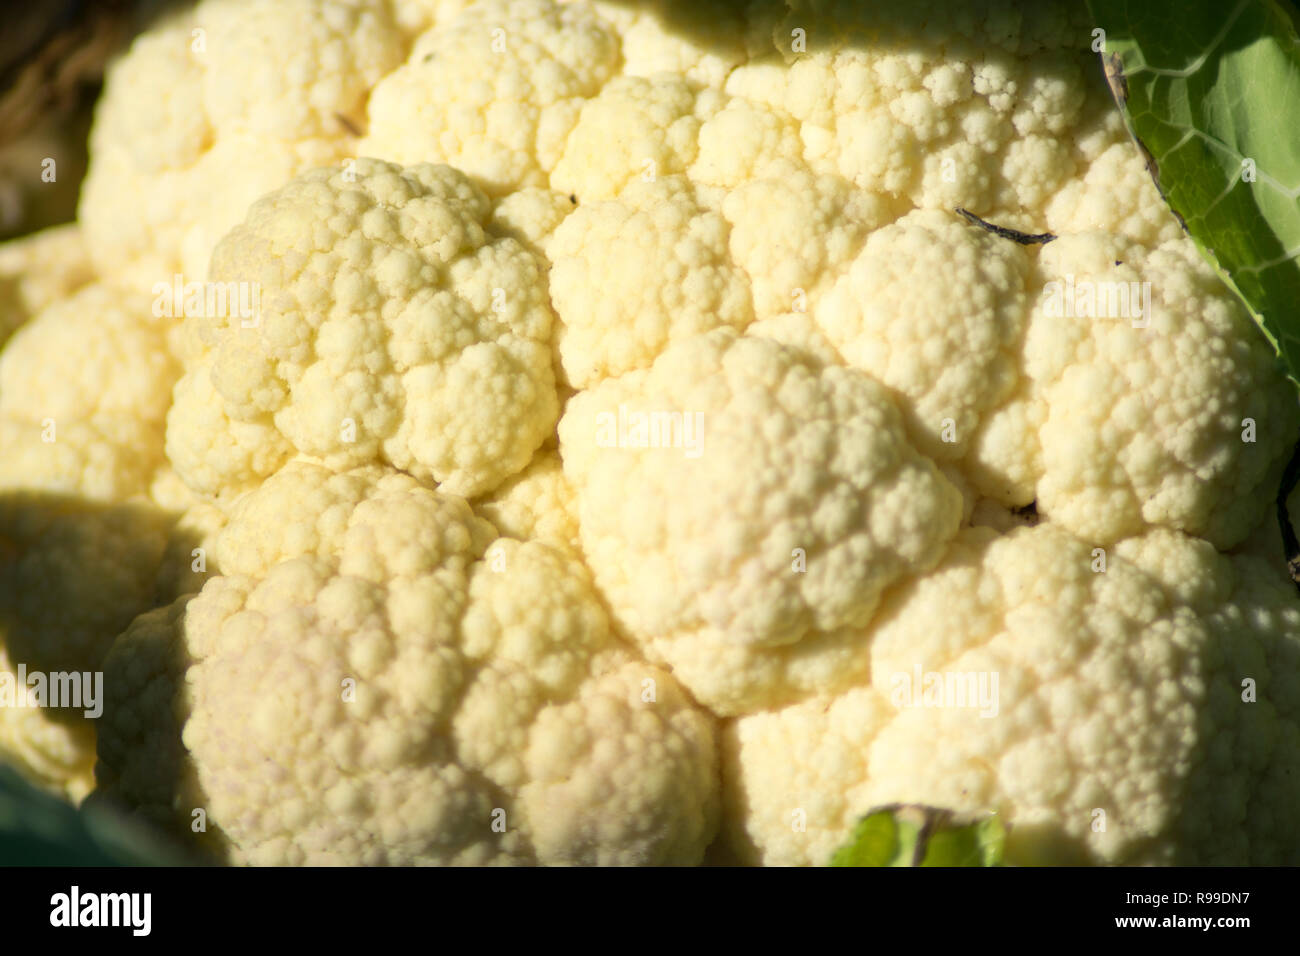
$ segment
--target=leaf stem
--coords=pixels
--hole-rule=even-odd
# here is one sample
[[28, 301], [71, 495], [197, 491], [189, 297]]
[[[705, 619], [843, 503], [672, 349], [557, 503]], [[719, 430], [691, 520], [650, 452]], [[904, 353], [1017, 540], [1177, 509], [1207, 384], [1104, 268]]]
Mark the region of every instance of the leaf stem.
[[990, 223], [963, 208], [957, 207], [955, 211], [973, 224], [1003, 238], [1009, 239], [1022, 245], [1037, 244], [1045, 244], [1054, 240], [1058, 237], [1052, 233], [1029, 234]]
[[1300, 545], [1288, 512], [1287, 501], [1290, 495], [1300, 481], [1300, 441], [1297, 441], [1290, 459], [1283, 472], [1276, 503], [1278, 520], [1282, 538], [1288, 573], [1300, 593]]

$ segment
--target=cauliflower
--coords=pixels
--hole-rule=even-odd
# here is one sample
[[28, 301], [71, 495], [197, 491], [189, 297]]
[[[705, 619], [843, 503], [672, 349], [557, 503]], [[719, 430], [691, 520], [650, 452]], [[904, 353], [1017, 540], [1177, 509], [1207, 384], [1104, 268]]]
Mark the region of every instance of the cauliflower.
[[471, 5], [459, 16], [443, 20], [416, 41], [407, 62], [377, 85], [369, 103], [370, 131], [358, 147], [360, 155], [375, 155], [406, 164], [437, 159], [464, 170], [492, 194], [504, 194], [526, 186], [544, 186], [556, 151], [576, 119], [577, 108], [619, 71], [619, 38], [587, 4], [558, 5], [550, 0], [483, 0]]
[[540, 539], [551, 545], [567, 548], [574, 554], [580, 554], [579, 532], [575, 494], [572, 486], [564, 474], [561, 460], [556, 450], [543, 448], [534, 458], [531, 464], [523, 471], [509, 479], [490, 494], [476, 500], [476, 510], [493, 524], [503, 536], [525, 540]]
[[[135, 616], [182, 592], [187, 575], [171, 571], [164, 552], [193, 550], [191, 529], [175, 527], [176, 515], [150, 498], [153, 484], [165, 469], [163, 423], [180, 366], [169, 347], [168, 325], [151, 315], [149, 300], [94, 281], [63, 293], [22, 324], [0, 354], [0, 665], [0, 681], [15, 680], [19, 672], [96, 671], [114, 639]], [[0, 706], [0, 749], [37, 780], [78, 799], [91, 789], [95, 744], [90, 722], [77, 711]], [[41, 279], [55, 286], [74, 285], [75, 263], [67, 262], [66, 278], [35, 272], [27, 284], [35, 305]], [[32, 249], [77, 242], [75, 233], [48, 233], [26, 245]]]
[[773, 705], [852, 678], [856, 626], [869, 622], [886, 587], [934, 564], [961, 521], [962, 496], [906, 442], [899, 417], [883, 388], [865, 375], [820, 363], [810, 352], [721, 329], [669, 349], [651, 369], [611, 379], [572, 398], [559, 425], [561, 459], [575, 493], [582, 548], [618, 622], [655, 658], [665, 661], [698, 699], [722, 715]]
[[189, 282], [204, 280], [213, 246], [256, 198], [301, 171], [350, 156], [371, 87], [403, 61], [409, 37], [393, 19], [388, 0], [278, 0], [273, 4], [242, 0], [204, 0], [190, 9], [171, 14], [157, 27], [141, 35], [108, 74], [90, 138], [91, 160], [80, 201], [79, 218], [95, 269], [111, 281], [145, 288], [181, 272]]
[[[1244, 864], [1291, 861], [1300, 850], [1300, 820], [1278, 811], [1294, 798], [1294, 777], [1300, 770], [1300, 706], [1294, 693], [1300, 658], [1300, 609], [1289, 581], [1257, 559], [1223, 557], [1207, 543], [1162, 530], [1125, 541], [1110, 557], [1056, 527], [1043, 525], [999, 535], [986, 527], [964, 530], [936, 571], [894, 593], [863, 650], [870, 676], [846, 692], [740, 718], [729, 725], [723, 739], [728, 819], [736, 852], [744, 859], [779, 865], [825, 863], [858, 816], [873, 807], [899, 801], [963, 810], [997, 810], [1011, 823], [1009, 857], [1024, 862]], [[939, 606], [962, 609], [937, 630], [932, 619]]]
[[[1044, 248], [1036, 264], [1035, 288], [1042, 290], [1029, 315], [1021, 354], [1024, 372], [1019, 389], [976, 436], [971, 479], [982, 492], [1008, 505], [1037, 501], [1038, 510], [1083, 537], [1103, 545], [1157, 526], [1188, 531], [1225, 548], [1238, 544], [1271, 510], [1282, 467], [1300, 423], [1293, 385], [1280, 374], [1277, 358], [1247, 315], [1185, 239], [1150, 249], [1114, 234], [1084, 233], [1063, 237]], [[1130, 314], [1108, 313], [1109, 305], [1086, 306], [1085, 289], [1101, 298], [1117, 287], [1131, 291]]]
[[[220, 572], [197, 595], [139, 617], [118, 641], [105, 666], [109, 694], [97, 772], [101, 791], [184, 827], [211, 814], [210, 846], [222, 859], [255, 864], [567, 863], [697, 863], [716, 827], [717, 785], [712, 719], [688, 700], [670, 674], [641, 662], [616, 641], [587, 573], [576, 559], [541, 542], [502, 538], [461, 499], [430, 490], [409, 476], [375, 466], [340, 472], [292, 462], [240, 502], [216, 542]], [[161, 714], [178, 715], [172, 729], [158, 722]]]
[[0, 348], [14, 330], [42, 309], [68, 295], [94, 279], [94, 273], [85, 250], [81, 228], [74, 223], [47, 229], [25, 238], [0, 245]]
[[481, 494], [523, 468], [553, 428], [558, 410], [550, 344], [552, 316], [547, 305], [542, 265], [512, 238], [495, 239], [483, 230], [489, 202], [464, 176], [445, 166], [402, 167], [361, 159], [343, 169], [308, 172], [254, 204], [245, 223], [233, 229], [214, 251], [211, 274], [216, 283], [255, 284], [260, 304], [253, 319], [233, 311], [193, 319], [203, 346], [178, 385], [167, 428], [167, 453], [182, 480], [206, 496], [251, 489], [296, 453], [316, 456], [332, 468], [384, 461], [459, 494]]
[[[1019, 374], [1018, 349], [1025, 335], [1028, 256], [1020, 247], [976, 231], [946, 213], [922, 208], [874, 232], [814, 312], [817, 323], [848, 364], [866, 371], [901, 395], [911, 434], [928, 455], [939, 460], [963, 456], [985, 416], [1009, 397]], [[941, 271], [968, 292], [954, 296], [952, 287], [927, 281]]]
[[[0, 686], [18, 687], [20, 675], [99, 671], [114, 640], [136, 616], [175, 596], [158, 590], [158, 576], [173, 529], [174, 516], [145, 503], [108, 505], [65, 494], [2, 489], [0, 501]], [[0, 759], [11, 761], [38, 783], [78, 801], [92, 789], [96, 746], [94, 706], [67, 709], [50, 706], [15, 706], [8, 700], [0, 709]]]
[[[559, 335], [559, 354], [568, 382], [579, 389], [649, 364], [672, 340], [690, 338], [723, 325], [742, 329], [754, 318], [747, 276], [729, 261], [726, 220], [697, 203], [691, 183], [678, 176], [630, 186], [617, 201], [586, 203], [557, 227], [546, 249], [552, 261], [551, 286], [552, 303], [563, 322]], [[647, 265], [652, 274], [672, 276], [674, 281], [663, 286], [645, 283]]]
[[42, 490], [82, 494], [101, 501], [119, 501], [146, 494], [156, 470], [164, 466], [162, 428], [180, 367], [169, 345], [169, 325], [151, 315], [149, 299], [126, 294], [102, 283], [92, 283], [46, 307], [21, 327], [0, 355], [0, 433], [7, 451], [0, 463], [0, 487], [39, 486]]
[[112, 67], [97, 111], [78, 224], [0, 249], [0, 680], [22, 667], [104, 672], [103, 716], [0, 707], [0, 751], [47, 789], [125, 805], [217, 861], [245, 864], [692, 864], [729, 857], [764, 864], [825, 864], [867, 810], [900, 802], [1001, 815], [1017, 862], [1287, 864], [1300, 861], [1300, 605], [1280, 568], [1271, 504], [1300, 421], [1300, 405], [1268, 342], [1178, 226], [1123, 126], [1089, 45], [1087, 9], [1063, 0], [628, 2], [617, 0], [206, 0], [158, 20]]

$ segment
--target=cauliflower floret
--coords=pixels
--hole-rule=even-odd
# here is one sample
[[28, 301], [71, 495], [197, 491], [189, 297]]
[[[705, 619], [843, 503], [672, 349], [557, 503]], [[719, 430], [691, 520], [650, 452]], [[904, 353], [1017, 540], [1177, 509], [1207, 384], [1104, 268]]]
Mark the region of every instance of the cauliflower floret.
[[[163, 425], [172, 385], [181, 370], [169, 347], [170, 322], [153, 316], [149, 299], [93, 282], [52, 303], [20, 327], [0, 354], [0, 625], [0, 680], [16, 681], [19, 666], [29, 673], [96, 672], [114, 636], [136, 615], [173, 598], [184, 575], [166, 569], [168, 541], [179, 550], [189, 531], [174, 528], [176, 515], [155, 505], [149, 497], [155, 479], [164, 470]], [[95, 737], [82, 709], [0, 707], [0, 748], [40, 784], [78, 800], [89, 789]]]
[[780, 4], [751, 4], [744, 11], [724, 0], [706, 0], [685, 5], [673, 0], [640, 0], [635, 4], [612, 0], [596, 0], [591, 5], [614, 27], [621, 41], [622, 60], [621, 73], [631, 76], [646, 77], [664, 73], [682, 76], [699, 85], [721, 88], [731, 70], [746, 60], [748, 51], [771, 43], [761, 34], [766, 26], [770, 37], [770, 20], [780, 8]]
[[391, 0], [395, 22], [411, 35], [418, 36], [435, 25], [441, 24], [453, 19], [479, 0]]
[[209, 496], [249, 489], [299, 451], [338, 469], [380, 460], [466, 495], [485, 492], [524, 467], [552, 429], [559, 410], [552, 365], [550, 310], [540, 261], [511, 238], [493, 239], [483, 228], [491, 210], [487, 198], [461, 174], [447, 166], [400, 167], [374, 160], [356, 160], [341, 170], [311, 170], [253, 205], [245, 222], [223, 239], [212, 256], [214, 280], [257, 284], [261, 308], [253, 320], [234, 315], [195, 318], [208, 349], [187, 367], [168, 418], [167, 456], [190, 487]]
[[150, 299], [94, 283], [51, 305], [18, 329], [0, 354], [0, 443], [6, 451], [0, 457], [0, 488], [38, 488], [45, 491], [85, 495], [94, 500], [115, 502], [146, 495], [155, 471], [163, 466], [163, 423], [180, 367], [169, 347], [170, 322], [152, 315]]
[[278, 0], [273, 4], [242, 0], [205, 0], [137, 38], [130, 51], [110, 69], [91, 135], [91, 160], [78, 209], [88, 248], [99, 273], [110, 281], [146, 288], [181, 272], [189, 282], [204, 279], [214, 243], [237, 222], [252, 201], [304, 169], [341, 160], [354, 149], [354, 129], [364, 122], [366, 100], [373, 85], [399, 65], [406, 53], [406, 36], [393, 21], [388, 0]]
[[[116, 635], [137, 615], [174, 596], [158, 593], [156, 582], [175, 516], [144, 504], [108, 504], [46, 491], [0, 488], [0, 683], [14, 693], [24, 683], [19, 674], [49, 676], [56, 673], [97, 673]], [[0, 705], [0, 757], [12, 761], [37, 783], [77, 801], [90, 789], [95, 746], [93, 705], [85, 700], [82, 707], [55, 707], [51, 699], [43, 706]]]
[[690, 179], [700, 184], [725, 188], [734, 188], [757, 179], [781, 177], [789, 172], [792, 164], [802, 166], [803, 146], [799, 137], [798, 125], [792, 117], [776, 109], [734, 97], [699, 126], [697, 154], [689, 170]]
[[696, 88], [684, 78], [662, 73], [650, 78], [620, 76], [608, 82], [597, 97], [585, 102], [571, 131], [564, 141], [561, 155], [550, 175], [550, 187], [564, 193], [574, 193], [583, 203], [615, 197], [632, 182], [652, 182], [661, 177], [686, 173], [698, 155], [701, 125], [724, 105], [725, 97], [717, 90]]
[[[0, 710], [0, 765], [13, 767], [27, 780], [44, 790], [74, 803], [80, 802], [94, 787], [95, 731], [88, 720], [84, 718], [86, 708], [69, 710], [32, 706], [20, 707], [7, 702]], [[6, 648], [7, 640], [0, 640], [0, 681], [18, 692], [20, 674], [25, 676], [38, 669], [22, 660], [23, 670], [11, 658]]]
[[755, 315], [762, 319], [793, 310], [816, 313], [818, 304], [858, 255], [869, 235], [894, 217], [895, 206], [884, 197], [853, 188], [839, 176], [813, 174], [800, 164], [791, 163], [774, 166], [769, 177], [744, 181], [728, 191], [720, 209], [731, 227], [729, 241], [732, 258], [749, 277]]
[[574, 554], [581, 555], [575, 493], [562, 469], [562, 463], [556, 450], [543, 448], [524, 471], [509, 479], [490, 494], [474, 502], [476, 512], [487, 518], [502, 535], [522, 540], [541, 540], [553, 546], [567, 548]]
[[551, 189], [527, 187], [513, 192], [494, 204], [489, 229], [494, 235], [514, 238], [531, 251], [549, 260], [544, 254], [557, 228], [578, 206], [577, 196], [565, 195]]
[[1036, 298], [1025, 335], [1022, 384], [1005, 408], [992, 414], [971, 455], [970, 477], [982, 493], [1013, 506], [1036, 500], [1039, 513], [1096, 543], [1105, 544], [1156, 526], [1186, 531], [1226, 548], [1242, 541], [1269, 509], [1285, 457], [1300, 423], [1293, 387], [1280, 371], [1275, 354], [1243, 308], [1184, 238], [1150, 250], [1118, 235], [1089, 233], [1062, 237], [1042, 249], [1029, 285]]
[[0, 244], [0, 347], [11, 333], [35, 314], [92, 281], [94, 276], [84, 245], [81, 228], [76, 223], [53, 227], [25, 237]]
[[615, 200], [585, 203], [560, 224], [546, 249], [552, 262], [550, 281], [552, 303], [561, 322], [558, 338], [559, 356], [569, 384], [582, 388], [633, 369], [648, 367], [671, 342], [726, 325], [740, 330], [753, 319], [748, 279], [729, 259], [727, 225], [723, 217], [701, 205], [693, 188], [683, 176], [671, 176], [648, 183], [633, 183]]
[[790, 312], [755, 321], [746, 329], [746, 336], [765, 338], [808, 352], [823, 365], [844, 365], [843, 358], [830, 342], [823, 331], [806, 312]]
[[936, 459], [960, 458], [966, 453], [984, 415], [1004, 402], [1017, 385], [1027, 309], [1025, 286], [1030, 264], [1023, 248], [974, 229], [951, 213], [920, 209], [897, 222], [872, 232], [861, 252], [825, 298], [812, 307], [815, 320], [850, 365], [862, 369], [900, 394], [909, 432], [921, 450]]
[[1064, 234], [1103, 232], [1120, 234], [1144, 246], [1153, 247], [1180, 239], [1183, 231], [1156, 186], [1141, 154], [1134, 146], [1127, 133], [1121, 128], [1112, 131], [1112, 144], [1087, 165], [1083, 175], [1069, 179], [1045, 205], [1044, 226], [1051, 231]]
[[1034, 190], [1043, 196], [1074, 173], [1074, 160], [1057, 142], [1078, 118], [1093, 65], [1077, 37], [1086, 34], [1085, 13], [1050, 4], [1043, 10], [978, 3], [961, 6], [924, 0], [899, 3], [794, 3], [770, 34], [777, 57], [756, 58], [732, 71], [726, 80], [725, 92], [777, 107], [797, 119], [806, 159], [819, 172], [834, 172], [863, 188], [906, 196], [916, 207], [949, 209], [955, 206], [1002, 212]]
[[220, 572], [196, 597], [142, 616], [118, 639], [106, 664], [108, 694], [97, 773], [102, 794], [186, 831], [197, 809], [211, 817], [206, 846], [224, 860], [253, 864], [568, 863], [697, 863], [716, 828], [716, 765], [711, 718], [694, 706], [668, 673], [638, 661], [615, 640], [588, 574], [577, 559], [542, 543], [493, 538], [493, 529], [458, 498], [430, 490], [406, 475], [375, 467], [340, 473], [295, 461], [238, 503], [216, 546]]
[[560, 450], [565, 472], [576, 490], [582, 548], [616, 619], [653, 658], [668, 663], [697, 699], [723, 715], [781, 703], [849, 679], [856, 631], [871, 618], [886, 587], [935, 564], [961, 519], [962, 497], [905, 441], [898, 413], [881, 387], [860, 372], [819, 363], [811, 353], [762, 337], [739, 337], [730, 330], [718, 330], [672, 347], [649, 369], [609, 380], [572, 398], [560, 423]]
[[[862, 649], [871, 677], [849, 691], [742, 718], [724, 733], [724, 784], [732, 841], [743, 859], [771, 864], [825, 864], [857, 818], [871, 808], [896, 802], [925, 804], [965, 812], [997, 810], [1010, 827], [1008, 857], [1019, 862], [1275, 863], [1295, 857], [1300, 831], [1288, 810], [1300, 796], [1300, 706], [1294, 693], [1300, 653], [1300, 611], [1277, 569], [1219, 556], [1208, 544], [1163, 531], [1108, 555], [1054, 527], [1042, 525], [1000, 536], [986, 528], [964, 530], [937, 570], [893, 593]], [[935, 628], [936, 608], [961, 608]]]
[[558, 150], [575, 122], [582, 102], [596, 94], [620, 66], [618, 36], [585, 4], [559, 5], [549, 0], [482, 0], [451, 21], [443, 21], [417, 40], [408, 61], [377, 85], [369, 105], [370, 129], [358, 152], [402, 163], [445, 162], [468, 174], [491, 195], [501, 195], [525, 186], [542, 186], [559, 157]]

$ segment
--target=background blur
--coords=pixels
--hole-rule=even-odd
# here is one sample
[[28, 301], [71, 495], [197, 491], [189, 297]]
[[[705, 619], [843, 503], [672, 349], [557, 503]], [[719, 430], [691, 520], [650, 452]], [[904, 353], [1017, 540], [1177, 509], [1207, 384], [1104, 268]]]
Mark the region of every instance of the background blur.
[[88, 130], [106, 62], [169, 6], [176, 5], [170, 0], [6, 0], [1, 7], [4, 25], [0, 28], [0, 241], [74, 219], [78, 192], [86, 168]]

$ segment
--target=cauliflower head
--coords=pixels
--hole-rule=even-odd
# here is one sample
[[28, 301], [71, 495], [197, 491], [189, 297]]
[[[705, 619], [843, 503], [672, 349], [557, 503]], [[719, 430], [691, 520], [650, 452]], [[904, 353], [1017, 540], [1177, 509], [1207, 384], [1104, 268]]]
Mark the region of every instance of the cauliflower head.
[[589, 576], [574, 556], [542, 542], [502, 538], [460, 498], [426, 488], [409, 475], [376, 466], [338, 472], [294, 461], [239, 502], [217, 540], [218, 574], [197, 595], [139, 617], [118, 640], [105, 665], [110, 691], [100, 735], [99, 791], [185, 829], [204, 818], [210, 850], [228, 861], [255, 864], [698, 863], [716, 828], [718, 791], [713, 719], [689, 699], [669, 673], [642, 662], [616, 639]]
[[[747, 863], [824, 864], [864, 811], [899, 802], [1003, 814], [1019, 862], [1266, 863], [1298, 861], [1297, 602], [1279, 571], [1269, 507], [1300, 421], [1300, 404], [1271, 347], [1167, 210], [1097, 68], [1085, 6], [1063, 2], [612, 0], [204, 0], [147, 30], [109, 72], [77, 226], [0, 249], [0, 659], [0, 675], [32, 662], [105, 671], [105, 717], [92, 723], [31, 711], [0, 713], [0, 748], [46, 787], [84, 795], [97, 746], [97, 798], [125, 803], [223, 861], [239, 863], [695, 863], [728, 851]], [[932, 676], [965, 703], [931, 707]], [[1007, 228], [1049, 241], [1011, 242]]]

